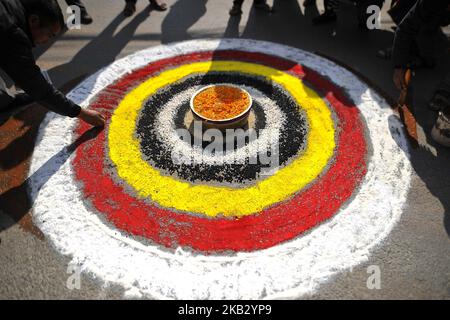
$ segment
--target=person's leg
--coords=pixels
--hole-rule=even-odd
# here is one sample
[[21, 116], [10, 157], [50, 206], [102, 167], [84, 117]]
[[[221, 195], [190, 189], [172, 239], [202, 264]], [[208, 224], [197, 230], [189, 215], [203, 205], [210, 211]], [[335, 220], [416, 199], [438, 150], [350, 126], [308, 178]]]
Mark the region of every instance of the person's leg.
[[81, 0], [66, 0], [67, 5], [70, 6], [74, 5], [79, 7], [81, 16], [80, 17], [80, 22], [83, 24], [89, 24], [93, 22], [93, 20], [91, 16], [88, 13], [85, 6], [82, 2]]
[[325, 12], [322, 14], [312, 19], [313, 24], [317, 25], [324, 24], [334, 21], [337, 19], [336, 11], [338, 8], [340, 4], [340, 0], [324, 0]]
[[422, 27], [417, 38], [417, 55], [420, 59], [421, 64], [420, 67], [427, 68], [434, 68], [436, 65], [436, 45], [438, 41], [440, 33], [440, 28], [436, 26], [431, 27]]
[[395, 24], [398, 25], [408, 13], [413, 6], [415, 5], [416, 1], [408, 0], [396, 0], [391, 2], [391, 7], [387, 12], [392, 19]]
[[129, 17], [133, 15], [135, 13], [136, 9], [136, 4], [137, 0], [125, 0], [125, 7], [123, 11], [123, 13], [125, 17]]
[[241, 15], [242, 13], [242, 5], [244, 1], [245, 0], [234, 0], [233, 3], [233, 5], [229, 12], [230, 15], [233, 16]]

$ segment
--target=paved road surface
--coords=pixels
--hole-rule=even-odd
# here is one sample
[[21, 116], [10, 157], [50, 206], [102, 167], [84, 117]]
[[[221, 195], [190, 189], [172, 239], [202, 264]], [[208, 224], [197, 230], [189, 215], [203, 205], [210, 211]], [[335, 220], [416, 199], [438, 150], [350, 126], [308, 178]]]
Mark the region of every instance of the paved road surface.
[[[91, 73], [121, 57], [150, 46], [182, 40], [200, 38], [241, 37], [277, 42], [328, 56], [367, 78], [389, 98], [394, 99], [397, 93], [391, 82], [391, 64], [375, 57], [376, 50], [390, 46], [392, 35], [387, 17], [383, 16], [383, 29], [370, 32], [358, 31], [352, 5], [344, 4], [339, 13], [339, 21], [335, 24], [313, 28], [310, 21], [318, 9], [303, 9], [297, 0], [273, 0], [276, 13], [267, 16], [250, 9], [250, 1], [245, 2], [242, 18], [230, 18], [228, 14], [231, 0], [168, 0], [169, 10], [163, 13], [152, 11], [149, 15], [143, 11], [147, 4], [144, 0], [138, 1], [138, 10], [134, 17], [126, 19], [121, 16], [123, 0], [100, 1], [84, 0], [95, 21], [92, 25], [69, 31], [48, 48], [36, 50], [39, 64], [49, 72], [54, 82], [60, 86]], [[437, 156], [422, 150], [412, 150], [412, 161], [415, 172], [406, 208], [401, 220], [389, 237], [373, 252], [370, 261], [335, 277], [309, 298], [406, 299], [450, 298], [450, 151], [435, 146]], [[68, 258], [57, 253], [32, 224], [24, 198], [17, 197], [12, 206], [22, 207], [22, 215], [0, 213], [0, 298], [73, 298], [77, 299], [100, 298], [122, 298], [122, 288], [105, 286], [96, 279], [83, 275], [80, 290], [68, 290], [66, 286]], [[3, 171], [0, 189], [4, 193], [12, 186], [20, 185], [24, 177], [18, 173], [26, 166], [30, 155], [26, 147], [31, 142], [44, 112], [37, 106], [32, 115], [23, 114], [1, 129], [0, 159]], [[421, 71], [414, 79], [414, 111], [425, 132], [429, 132], [437, 115], [427, 110], [426, 103], [431, 96], [433, 88], [449, 69], [448, 52], [439, 54], [439, 68]], [[381, 290], [370, 290], [366, 288], [367, 268], [370, 264], [381, 267]]]

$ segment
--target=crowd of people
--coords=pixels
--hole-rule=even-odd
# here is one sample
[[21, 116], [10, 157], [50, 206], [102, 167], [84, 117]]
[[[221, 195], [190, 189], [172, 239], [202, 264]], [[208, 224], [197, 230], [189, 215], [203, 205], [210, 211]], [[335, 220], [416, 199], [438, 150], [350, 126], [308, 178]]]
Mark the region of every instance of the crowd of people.
[[[4, 44], [0, 54], [0, 67], [24, 92], [11, 97], [0, 77], [0, 125], [23, 106], [32, 101], [37, 101], [52, 111], [65, 116], [76, 117], [94, 126], [104, 126], [105, 118], [98, 112], [81, 108], [66, 97], [47, 80], [36, 63], [32, 50], [35, 45], [44, 44], [59, 34], [65, 26], [64, 18], [60, 7], [56, 0], [0, 0], [0, 41]], [[379, 52], [379, 57], [393, 60], [393, 82], [400, 91], [406, 87], [405, 76], [407, 70], [416, 70], [422, 68], [432, 68], [436, 65], [433, 56], [426, 49], [433, 48], [432, 43], [426, 46], [420, 45], [417, 39], [420, 34], [431, 41], [441, 28], [450, 24], [450, 0], [392, 0], [391, 6], [388, 12], [395, 24], [395, 35], [392, 47]], [[439, 113], [436, 123], [432, 131], [432, 137], [441, 144], [450, 148], [450, 73], [436, 91], [429, 104], [430, 109]], [[324, 0], [325, 11], [311, 22], [316, 25], [334, 22], [337, 18], [337, 11], [341, 0]], [[360, 28], [367, 28], [368, 13], [366, 9], [371, 5], [383, 6], [384, 0], [352, 0], [358, 8], [358, 19]], [[65, 0], [68, 5], [79, 7], [81, 24], [90, 24], [93, 20], [82, 0]], [[244, 0], [230, 0], [230, 16], [242, 15], [242, 7]], [[135, 13], [137, 0], [124, 0], [123, 15], [129, 17]], [[263, 0], [253, 0], [253, 7], [264, 12], [273, 13], [272, 8]], [[161, 11], [167, 10], [167, 5], [159, 0], [149, 0], [151, 8]], [[315, 0], [305, 0], [303, 5], [308, 6], [315, 4]]]

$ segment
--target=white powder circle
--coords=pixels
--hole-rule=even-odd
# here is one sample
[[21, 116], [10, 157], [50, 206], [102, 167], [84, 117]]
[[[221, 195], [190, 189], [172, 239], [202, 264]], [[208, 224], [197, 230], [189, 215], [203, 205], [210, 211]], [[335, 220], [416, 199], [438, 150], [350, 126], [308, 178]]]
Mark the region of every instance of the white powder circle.
[[224, 50], [237, 50], [249, 52], [262, 52], [300, 63], [337, 83], [355, 103], [367, 123], [368, 142], [372, 147], [372, 153], [368, 162], [367, 174], [353, 198], [330, 219], [303, 235], [269, 249], [231, 255], [211, 256], [179, 249], [173, 252], [155, 245], [144, 244], [105, 224], [91, 208], [85, 205], [84, 196], [75, 179], [71, 163], [72, 155], [67, 147], [74, 139], [75, 119], [61, 117], [51, 113], [43, 121], [31, 163], [30, 178], [30, 196], [34, 202], [33, 221], [62, 254], [67, 255], [86, 272], [106, 282], [122, 285], [130, 296], [182, 299], [226, 299], [295, 298], [313, 291], [332, 276], [367, 260], [372, 249], [385, 239], [401, 216], [410, 186], [412, 168], [407, 155], [407, 144], [401, 125], [386, 101], [350, 72], [328, 60], [302, 50], [267, 42], [239, 39], [195, 40], [150, 48], [121, 59], [90, 77], [73, 90], [69, 96], [75, 102], [87, 107], [92, 98], [105, 87], [126, 74], [157, 60], [199, 51]]

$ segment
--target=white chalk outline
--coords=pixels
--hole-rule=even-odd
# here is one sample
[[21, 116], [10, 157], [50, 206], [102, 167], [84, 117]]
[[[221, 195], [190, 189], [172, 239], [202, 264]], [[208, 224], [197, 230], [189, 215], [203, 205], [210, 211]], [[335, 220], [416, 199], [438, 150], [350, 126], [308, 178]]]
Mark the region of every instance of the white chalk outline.
[[334, 217], [307, 233], [293, 240], [265, 250], [228, 256], [207, 256], [178, 249], [173, 253], [157, 246], [143, 244], [108, 226], [84, 203], [82, 192], [74, 179], [71, 161], [65, 161], [68, 155], [64, 148], [72, 142], [76, 120], [49, 114], [42, 123], [30, 170], [30, 196], [35, 199], [33, 218], [35, 223], [62, 254], [72, 256], [73, 262], [81, 266], [82, 270], [108, 283], [120, 284], [125, 288], [127, 296], [182, 299], [223, 299], [294, 298], [313, 292], [322, 283], [339, 272], [368, 260], [370, 251], [388, 235], [400, 217], [407, 198], [412, 170], [406, 153], [407, 145], [400, 122], [393, 117], [393, 113], [386, 101], [350, 72], [328, 60], [298, 49], [267, 42], [239, 39], [224, 39], [220, 40], [196, 40], [155, 47], [141, 51], [117, 61], [90, 77], [71, 92], [70, 98], [84, 107], [88, 106], [90, 100], [102, 89], [124, 75], [153, 61], [196, 51], [227, 49], [266, 53], [294, 61], [315, 70], [343, 88], [360, 110], [368, 126], [368, 135], [373, 149], [368, 165], [368, 171], [358, 192]]

